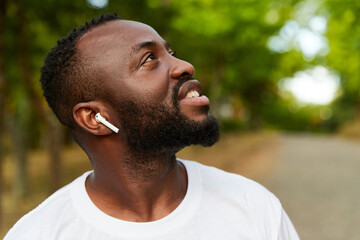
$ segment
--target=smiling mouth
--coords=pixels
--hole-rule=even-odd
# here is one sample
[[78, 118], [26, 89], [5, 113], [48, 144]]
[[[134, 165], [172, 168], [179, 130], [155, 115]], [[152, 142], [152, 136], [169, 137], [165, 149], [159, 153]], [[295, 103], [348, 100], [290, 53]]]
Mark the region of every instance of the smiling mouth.
[[198, 80], [194, 79], [191, 79], [182, 84], [178, 92], [178, 100], [180, 104], [180, 105], [184, 107], [185, 105], [190, 106], [202, 106], [209, 105], [209, 100], [206, 96], [201, 94], [202, 90], [201, 85]]
[[198, 91], [194, 90], [190, 90], [187, 94], [185, 98], [190, 98], [199, 97], [200, 95], [200, 93]]
[[182, 84], [179, 90], [178, 95], [178, 100], [180, 101], [184, 99], [199, 97], [201, 96], [201, 86], [198, 80], [194, 79], [191, 79]]

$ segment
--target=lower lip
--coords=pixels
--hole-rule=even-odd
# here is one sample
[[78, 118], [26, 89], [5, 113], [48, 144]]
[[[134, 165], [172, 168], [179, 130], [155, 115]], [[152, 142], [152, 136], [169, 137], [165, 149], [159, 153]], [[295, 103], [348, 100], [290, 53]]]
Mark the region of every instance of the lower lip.
[[180, 100], [180, 104], [184, 104], [191, 105], [200, 106], [209, 105], [209, 100], [206, 96], [202, 95], [204, 96], [197, 97], [187, 98]]

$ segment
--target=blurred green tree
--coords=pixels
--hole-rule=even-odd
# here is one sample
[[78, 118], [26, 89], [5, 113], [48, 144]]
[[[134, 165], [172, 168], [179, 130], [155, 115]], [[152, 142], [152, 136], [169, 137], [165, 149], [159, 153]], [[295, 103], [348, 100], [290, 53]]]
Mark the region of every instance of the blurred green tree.
[[[198, 75], [213, 100], [212, 106], [216, 115], [221, 116], [222, 106], [227, 103], [231, 105], [233, 109], [230, 118], [241, 120], [245, 120], [245, 126], [252, 128], [261, 128], [264, 120], [262, 110], [269, 102], [277, 99], [276, 86], [277, 79], [274, 78], [273, 70], [278, 68], [280, 54], [271, 53], [267, 46], [268, 38], [277, 33], [288, 17], [289, 10], [294, 2], [264, 1], [239, 1], [235, 0], [219, 1], [202, 0], [198, 1], [190, 0], [172, 1], [177, 14], [171, 23], [172, 40], [185, 58], [190, 60], [197, 68]], [[244, 119], [244, 109], [245, 109], [249, 118]], [[236, 102], [241, 104], [232, 104]]]
[[356, 1], [348, 1], [342, 2], [334, 0], [328, 0], [324, 3], [328, 12], [328, 27], [327, 36], [329, 40], [330, 51], [326, 58], [328, 66], [338, 71], [341, 77], [341, 82], [342, 94], [340, 98], [333, 103], [334, 116], [338, 126], [345, 122], [360, 117], [360, 32], [360, 20], [359, 16], [360, 8], [360, 2]]

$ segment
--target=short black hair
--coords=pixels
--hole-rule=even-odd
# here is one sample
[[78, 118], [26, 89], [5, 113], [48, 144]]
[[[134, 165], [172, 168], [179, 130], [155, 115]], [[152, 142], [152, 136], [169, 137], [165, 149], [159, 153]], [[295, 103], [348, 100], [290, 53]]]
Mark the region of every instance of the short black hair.
[[50, 50], [45, 59], [44, 65], [41, 69], [41, 76], [40, 80], [46, 101], [61, 123], [73, 129], [75, 125], [72, 113], [73, 107], [78, 103], [94, 100], [101, 90], [101, 77], [95, 72], [90, 72], [91, 68], [82, 57], [79, 56], [76, 45], [77, 40], [87, 32], [94, 27], [113, 20], [122, 20], [116, 13], [112, 14], [108, 13], [100, 16], [71, 31], [68, 35], [57, 41], [57, 45]]

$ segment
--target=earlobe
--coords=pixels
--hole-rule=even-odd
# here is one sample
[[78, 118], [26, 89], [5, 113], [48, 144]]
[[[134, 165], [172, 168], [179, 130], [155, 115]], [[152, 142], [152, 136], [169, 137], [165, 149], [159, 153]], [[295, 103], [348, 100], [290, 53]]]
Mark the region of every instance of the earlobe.
[[101, 123], [97, 121], [96, 120], [96, 113], [100, 112], [101, 107], [96, 105], [98, 105], [98, 103], [96, 102], [88, 102], [84, 103], [80, 103], [76, 105], [73, 109], [73, 116], [75, 121], [79, 127], [88, 132], [95, 135], [108, 135], [112, 133], [112, 130], [111, 130]]

